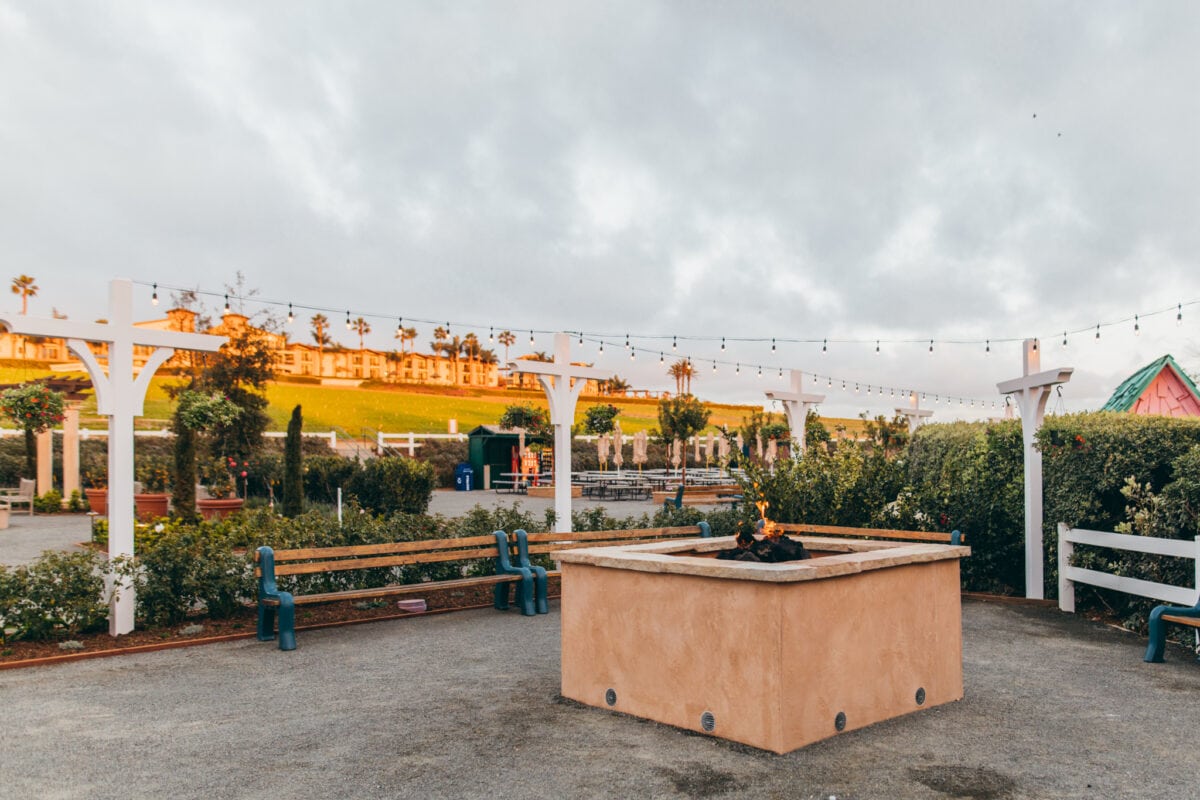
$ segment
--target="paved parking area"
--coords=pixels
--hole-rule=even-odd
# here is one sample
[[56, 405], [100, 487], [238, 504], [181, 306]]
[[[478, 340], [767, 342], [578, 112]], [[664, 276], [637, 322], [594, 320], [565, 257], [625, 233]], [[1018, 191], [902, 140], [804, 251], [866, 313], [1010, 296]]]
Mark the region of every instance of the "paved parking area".
[[562, 700], [559, 696], [559, 614], [529, 618], [488, 609], [300, 633], [298, 650], [287, 654], [252, 640], [0, 673], [0, 783], [5, 797], [22, 798], [658, 798], [1156, 798], [1197, 796], [1197, 777], [1190, 747], [1200, 715], [1200, 666], [1183, 649], [1169, 651], [1167, 664], [1144, 664], [1142, 638], [1050, 609], [964, 601], [965, 700], [845, 734], [782, 757]]

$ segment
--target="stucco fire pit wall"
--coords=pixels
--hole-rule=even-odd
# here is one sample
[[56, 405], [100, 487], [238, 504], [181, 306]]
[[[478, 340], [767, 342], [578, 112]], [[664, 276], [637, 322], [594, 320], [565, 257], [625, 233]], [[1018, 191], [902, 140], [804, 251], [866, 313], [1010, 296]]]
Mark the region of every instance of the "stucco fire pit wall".
[[702, 554], [734, 546], [732, 538], [681, 540], [671, 542], [564, 550], [552, 554], [562, 568], [562, 694], [568, 698], [780, 753], [900, 715], [963, 698], [959, 559], [970, 554], [968, 547], [795, 536], [817, 556], [808, 561], [768, 564], [716, 560]]

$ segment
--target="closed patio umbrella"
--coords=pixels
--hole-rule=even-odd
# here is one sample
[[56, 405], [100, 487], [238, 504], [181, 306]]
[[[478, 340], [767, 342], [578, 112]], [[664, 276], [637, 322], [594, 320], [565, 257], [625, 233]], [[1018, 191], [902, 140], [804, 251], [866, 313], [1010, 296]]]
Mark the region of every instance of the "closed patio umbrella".
[[620, 423], [616, 422], [614, 426], [614, 430], [612, 435], [614, 451], [613, 458], [615, 465], [619, 471], [623, 464], [623, 436]]

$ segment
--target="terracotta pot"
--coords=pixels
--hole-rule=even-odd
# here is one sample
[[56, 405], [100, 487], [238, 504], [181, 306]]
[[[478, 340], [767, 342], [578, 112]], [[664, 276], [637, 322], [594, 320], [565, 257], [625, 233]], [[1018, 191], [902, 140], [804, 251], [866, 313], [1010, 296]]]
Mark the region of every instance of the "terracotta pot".
[[197, 499], [196, 503], [197, 509], [204, 519], [208, 520], [215, 519], [222, 519], [242, 508], [244, 502], [242, 498], [232, 497], [234, 498], [221, 498]]
[[143, 493], [134, 495], [135, 506], [137, 519], [142, 522], [148, 522], [157, 518], [167, 516], [168, 512], [169, 495], [165, 493]]
[[83, 490], [88, 502], [91, 510], [99, 515], [104, 516], [107, 512], [107, 488], [86, 488]]

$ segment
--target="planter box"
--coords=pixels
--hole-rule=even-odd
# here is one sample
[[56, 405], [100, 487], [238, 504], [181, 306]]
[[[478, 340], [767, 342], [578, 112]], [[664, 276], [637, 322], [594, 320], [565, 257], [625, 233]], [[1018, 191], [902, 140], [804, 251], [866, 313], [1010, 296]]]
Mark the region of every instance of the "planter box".
[[143, 493], [134, 495], [134, 499], [137, 519], [141, 522], [148, 522], [158, 518], [167, 516], [169, 507], [169, 495], [162, 493]]
[[103, 516], [107, 515], [107, 488], [87, 488], [83, 490], [89, 504], [91, 510], [97, 514]]
[[245, 501], [241, 498], [210, 498], [206, 499], [197, 499], [196, 504], [197, 510], [205, 520], [222, 519], [242, 508]]

